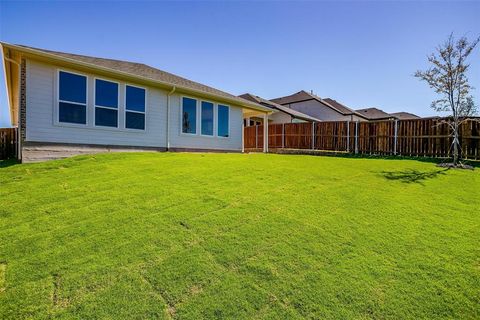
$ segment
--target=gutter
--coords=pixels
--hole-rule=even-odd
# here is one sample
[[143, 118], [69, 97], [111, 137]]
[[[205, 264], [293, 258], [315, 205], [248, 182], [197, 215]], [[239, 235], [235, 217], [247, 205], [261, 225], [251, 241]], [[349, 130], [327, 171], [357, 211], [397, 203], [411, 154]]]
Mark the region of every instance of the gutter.
[[[170, 87], [174, 84], [166, 82], [132, 74], [127, 72], [121, 71], [92, 64], [56, 55], [52, 53], [48, 53], [37, 50], [24, 47], [3, 42], [0, 42], [2, 46], [26, 53], [61, 61], [63, 61], [93, 69], [100, 70], [116, 74], [138, 79], [166, 87]], [[255, 103], [251, 103], [247, 100], [243, 101], [239, 101], [235, 99], [220, 96], [210, 93], [182, 86], [176, 86], [176, 89], [180, 90], [196, 95], [213, 98], [217, 100], [224, 101], [236, 105], [264, 112], [268, 112], [271, 110]]]
[[166, 125], [167, 129], [166, 138], [166, 146], [167, 152], [170, 148], [170, 120], [169, 122], [170, 114], [170, 96], [175, 92], [176, 88], [177, 87], [173, 86], [171, 91], [167, 94], [167, 112]]

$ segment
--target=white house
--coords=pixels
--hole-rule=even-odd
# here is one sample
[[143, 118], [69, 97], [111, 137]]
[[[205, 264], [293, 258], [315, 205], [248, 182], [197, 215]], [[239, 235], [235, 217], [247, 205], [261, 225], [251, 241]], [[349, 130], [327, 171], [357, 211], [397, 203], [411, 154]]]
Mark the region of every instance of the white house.
[[9, 44], [1, 42], [7, 90], [12, 124], [19, 127], [19, 155], [23, 161], [37, 161], [68, 156], [75, 154], [121, 150], [196, 151], [216, 151], [241, 152], [243, 145], [243, 119], [253, 114], [266, 118], [271, 109], [262, 105], [154, 68], [144, 64], [72, 54]]

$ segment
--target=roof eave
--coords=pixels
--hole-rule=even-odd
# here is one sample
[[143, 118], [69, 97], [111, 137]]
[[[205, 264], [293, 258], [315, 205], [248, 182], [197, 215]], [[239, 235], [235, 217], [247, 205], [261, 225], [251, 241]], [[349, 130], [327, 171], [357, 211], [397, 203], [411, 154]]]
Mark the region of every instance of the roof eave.
[[250, 109], [271, 113], [272, 109], [245, 100], [245, 102], [236, 100], [197, 90], [182, 86], [176, 85], [170, 83], [149, 78], [113, 69], [100, 66], [93, 64], [59, 56], [51, 53], [48, 53], [20, 46], [3, 42], [0, 42], [2, 46], [35, 56], [38, 56], [53, 60], [65, 62], [75, 65], [81, 66], [92, 69], [110, 73], [140, 80], [158, 85], [164, 88], [170, 88], [175, 87], [177, 91], [201, 96], [215, 99], [244, 107]]

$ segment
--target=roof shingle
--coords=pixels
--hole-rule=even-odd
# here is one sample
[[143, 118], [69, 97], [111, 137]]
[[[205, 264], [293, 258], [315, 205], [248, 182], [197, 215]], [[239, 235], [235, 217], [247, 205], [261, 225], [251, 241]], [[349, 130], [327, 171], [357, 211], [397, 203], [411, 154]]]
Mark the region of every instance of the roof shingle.
[[272, 99], [271, 101], [279, 104], [284, 105], [311, 100], [315, 100], [328, 107], [334, 110], [343, 115], [352, 115], [356, 114], [355, 110], [351, 109], [335, 100], [328, 98], [324, 99], [312, 93], [309, 93], [303, 90], [302, 90], [294, 94], [288, 96]]
[[379, 120], [395, 118], [395, 116], [389, 114], [377, 108], [371, 107], [373, 108], [367, 108], [356, 110], [357, 114], [358, 113], [364, 117], [369, 120]]
[[406, 112], [395, 112], [397, 113], [392, 113], [390, 114], [400, 120], [404, 120], [419, 119], [420, 117], [414, 114]]
[[[76, 61], [109, 69], [113, 71], [117, 71], [128, 74], [133, 76], [145, 78], [164, 83], [170, 85], [192, 90], [237, 102], [241, 105], [245, 105], [245, 103], [252, 105], [252, 102], [228, 93], [202, 84], [152, 67], [145, 64], [133, 62], [110, 59], [61, 52], [20, 45], [11, 45], [4, 43], [1, 44], [4, 45], [19, 48], [23, 48], [36, 51], [42, 53], [53, 55], [57, 57]], [[259, 107], [264, 108], [262, 105], [256, 104]]]

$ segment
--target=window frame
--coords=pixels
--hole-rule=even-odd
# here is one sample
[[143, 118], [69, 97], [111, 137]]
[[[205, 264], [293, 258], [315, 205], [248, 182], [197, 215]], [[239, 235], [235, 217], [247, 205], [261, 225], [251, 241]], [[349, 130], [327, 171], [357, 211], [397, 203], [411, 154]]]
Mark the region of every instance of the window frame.
[[[199, 114], [199, 120], [200, 126], [199, 135], [203, 137], [212, 138], [216, 137], [216, 129], [217, 103], [215, 103], [215, 102], [203, 99], [197, 99], [199, 103], [198, 102], [198, 106], [199, 112], [197, 109], [197, 114]], [[213, 108], [212, 109], [213, 114], [212, 125], [212, 135], [206, 135], [202, 133], [202, 102], [211, 103]], [[182, 113], [183, 115], [183, 111], [182, 109]], [[183, 109], [183, 104], [182, 107]]]
[[[217, 102], [216, 113], [217, 115], [216, 120], [216, 124], [217, 130], [216, 128], [215, 136], [222, 139], [229, 139], [231, 136], [231, 127], [230, 123], [231, 113], [231, 106], [226, 104], [218, 103]], [[219, 116], [218, 118], [219, 113], [218, 110], [219, 106], [223, 106], [228, 108], [228, 136], [222, 136], [218, 134], [219, 122]]]
[[[56, 106], [54, 114], [54, 124], [58, 126], [80, 127], [81, 128], [87, 127], [90, 125], [89, 120], [89, 107], [88, 109], [89, 103], [89, 77], [87, 74], [78, 72], [63, 68], [58, 68], [56, 71], [56, 93], [55, 97], [56, 101], [55, 106]], [[86, 89], [85, 87], [86, 93], [86, 100], [84, 104], [76, 102], [64, 100], [60, 99], [60, 72], [68, 73], [84, 77], [86, 81]], [[85, 123], [78, 123], [66, 122], [60, 121], [60, 103], [66, 103], [73, 104], [81, 106], [85, 106], [85, 112], [86, 116]]]
[[[199, 121], [199, 117], [198, 117], [200, 109], [199, 107], [200, 103], [199, 104], [200, 99], [190, 96], [183, 95], [185, 96], [181, 96], [180, 103], [180, 110], [179, 115], [180, 127], [179, 125], [180, 133], [181, 135], [190, 136], [199, 136], [201, 132], [199, 129], [201, 125], [201, 121]], [[196, 115], [195, 122], [196, 126], [195, 129], [195, 133], [193, 133], [183, 132], [183, 99], [186, 98], [191, 99], [196, 101], [195, 105]]]
[[[120, 129], [120, 86], [121, 86], [120, 82], [105, 78], [97, 77], [93, 77], [93, 126], [98, 128], [107, 129]], [[96, 80], [100, 80], [117, 84], [117, 108], [108, 107], [104, 106], [100, 106], [96, 104]], [[116, 110], [117, 112], [117, 127], [98, 125], [96, 123], [96, 107], [111, 110]]]
[[[125, 82], [123, 87], [124, 87], [123, 94], [124, 92], [124, 101], [123, 99], [124, 108], [123, 113], [124, 111], [124, 116], [123, 129], [130, 132], [146, 132], [147, 128], [147, 115], [148, 95], [148, 91], [146, 87], [144, 87]], [[145, 102], [144, 111], [142, 112], [134, 110], [128, 110], [127, 107], [127, 86], [133, 87], [136, 88], [143, 89], [145, 93]], [[144, 115], [144, 129], [127, 128], [126, 123], [127, 125], [127, 112], [142, 114]]]

